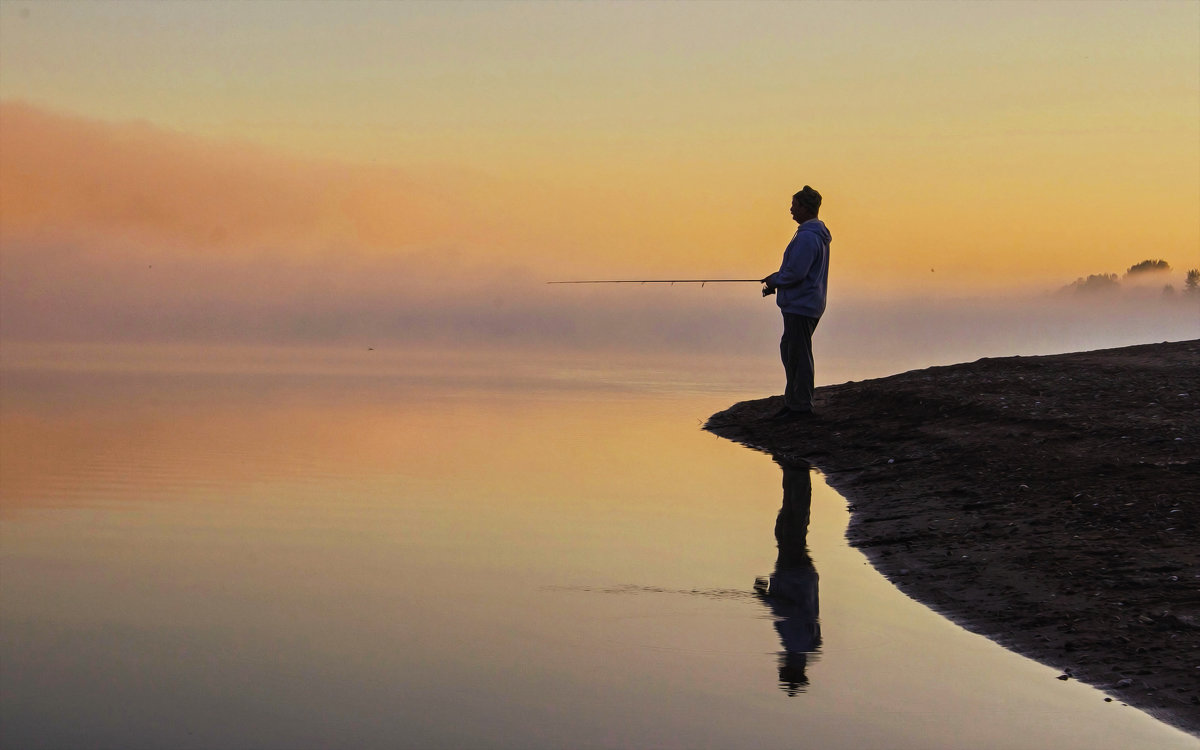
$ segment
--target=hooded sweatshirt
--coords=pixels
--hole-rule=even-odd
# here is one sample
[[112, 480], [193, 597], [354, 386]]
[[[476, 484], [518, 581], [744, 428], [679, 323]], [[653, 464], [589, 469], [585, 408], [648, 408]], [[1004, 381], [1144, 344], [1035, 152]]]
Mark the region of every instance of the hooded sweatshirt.
[[777, 287], [776, 300], [782, 312], [816, 318], [820, 318], [826, 308], [826, 294], [831, 235], [826, 226], [818, 219], [811, 219], [801, 224], [785, 250], [780, 270], [768, 277], [768, 283]]

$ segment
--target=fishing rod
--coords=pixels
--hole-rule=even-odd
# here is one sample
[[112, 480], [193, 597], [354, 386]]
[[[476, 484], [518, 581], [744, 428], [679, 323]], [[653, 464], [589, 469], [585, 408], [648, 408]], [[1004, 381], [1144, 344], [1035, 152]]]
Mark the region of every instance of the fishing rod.
[[698, 283], [702, 285], [709, 283], [762, 283], [762, 279], [649, 279], [631, 280], [623, 279], [621, 280], [580, 280], [550, 281], [546, 284], [631, 284], [664, 283], [668, 284], [685, 283]]

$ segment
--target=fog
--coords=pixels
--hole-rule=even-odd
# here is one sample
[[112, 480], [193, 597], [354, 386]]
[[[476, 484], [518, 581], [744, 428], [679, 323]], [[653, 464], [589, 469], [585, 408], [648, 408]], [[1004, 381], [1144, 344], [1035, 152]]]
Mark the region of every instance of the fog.
[[[235, 145], [217, 144], [139, 125], [110, 125], [57, 116], [23, 105], [4, 104], [0, 114], [0, 339], [7, 343], [255, 345], [408, 351], [419, 349], [725, 356], [763, 362], [773, 357], [781, 323], [773, 299], [762, 299], [756, 284], [547, 286], [554, 276], [604, 260], [593, 256], [573, 265], [575, 246], [543, 236], [538, 247], [516, 246], [522, 238], [537, 236], [473, 205], [461, 175], [428, 176], [395, 169], [302, 162]], [[960, 288], [931, 271], [928, 289], [842, 275], [838, 255], [865, 252], [834, 239], [829, 310], [815, 337], [826, 377], [874, 375], [989, 356], [1060, 352], [1200, 337], [1200, 294], [1186, 293], [1183, 273], [1200, 261], [1146, 248], [1137, 254], [1173, 261], [1173, 271], [1125, 278], [1101, 288], [1066, 288], [1073, 279], [1031, 279], [1003, 290]], [[612, 276], [658, 275], [624, 257], [613, 256]], [[762, 255], [763, 268], [743, 269], [739, 276], [766, 275], [779, 260], [774, 251]], [[723, 271], [680, 264], [679, 277]], [[1122, 269], [1079, 268], [1079, 275], [1119, 273]]]
[[[252, 257], [207, 256], [160, 250], [7, 244], [0, 267], [0, 335], [8, 342], [247, 344], [387, 348], [426, 347], [582, 351], [592, 350], [752, 356], [773, 351], [780, 324], [774, 300], [761, 298], [758, 285], [551, 285], [521, 266], [456, 268], [445, 257], [401, 256], [372, 258], [347, 254], [304, 260], [263, 253]], [[1035, 290], [992, 295], [867, 298], [850, 283], [831, 283], [829, 308], [816, 335], [819, 353], [877, 363], [872, 374], [988, 356], [1058, 352], [1200, 337], [1200, 294], [1133, 288], [1087, 293]]]

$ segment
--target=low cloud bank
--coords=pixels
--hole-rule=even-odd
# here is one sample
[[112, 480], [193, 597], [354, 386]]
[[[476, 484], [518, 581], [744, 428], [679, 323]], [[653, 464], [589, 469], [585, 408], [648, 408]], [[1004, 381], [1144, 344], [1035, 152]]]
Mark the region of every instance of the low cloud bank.
[[[551, 254], [545, 247], [526, 255], [502, 249], [518, 235], [498, 236], [462, 194], [415, 181], [397, 170], [309, 164], [133, 125], [113, 126], [52, 115], [25, 105], [3, 104], [0, 115], [0, 339], [11, 342], [219, 344], [566, 351], [614, 351], [770, 358], [781, 326], [772, 299], [762, 299], [755, 284], [550, 286], [525, 263]], [[1200, 337], [1200, 294], [1185, 294], [1181, 268], [1178, 280], [1147, 274], [1147, 284], [1124, 283], [1094, 294], [1012, 293], [981, 297], [923, 296], [872, 298], [835, 274], [830, 309], [817, 334], [817, 349], [827, 372], [862, 377], [986, 356], [1045, 353]]]
[[[760, 298], [757, 285], [711, 285], [549, 286], [524, 267], [457, 265], [452, 253], [371, 257], [349, 253], [301, 261], [278, 254], [247, 257], [207, 256], [141, 248], [7, 245], [0, 266], [0, 336], [10, 341], [193, 343], [415, 347], [419, 346], [578, 350], [599, 349], [750, 355], [773, 351], [780, 324], [773, 300]], [[826, 358], [852, 357], [858, 362], [879, 362], [874, 374], [986, 356], [1048, 353], [1200, 336], [1200, 295], [1145, 293], [1064, 296], [1051, 293], [965, 298], [855, 298], [855, 289], [834, 287], [829, 310], [817, 333], [818, 348]]]
[[1060, 353], [1200, 337], [1200, 295], [1117, 295], [1104, 299], [1039, 292], [976, 298], [929, 298], [883, 301], [847, 300], [842, 307], [831, 307], [818, 333], [828, 354], [836, 360], [855, 361], [864, 378], [902, 371], [991, 357]]
[[205, 257], [162, 250], [85, 250], [72, 246], [10, 247], [0, 262], [0, 333], [6, 340], [78, 342], [325, 344], [414, 346], [423, 345], [649, 349], [664, 347], [673, 350], [737, 347], [749, 329], [759, 328], [772, 309], [751, 283], [739, 289], [644, 286], [614, 287], [549, 286], [522, 267], [455, 265], [452, 253], [369, 257], [350, 253], [301, 262], [274, 253], [249, 258]]

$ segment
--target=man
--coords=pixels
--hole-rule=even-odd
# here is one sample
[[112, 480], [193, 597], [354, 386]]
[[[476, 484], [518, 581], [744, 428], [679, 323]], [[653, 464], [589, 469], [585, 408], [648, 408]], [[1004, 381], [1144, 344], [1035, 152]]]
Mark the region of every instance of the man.
[[822, 199], [817, 191], [807, 185], [792, 198], [791, 215], [799, 226], [784, 253], [780, 269], [762, 280], [764, 297], [774, 293], [784, 321], [784, 329], [780, 349], [786, 376], [783, 408], [772, 417], [775, 421], [791, 421], [811, 416], [814, 385], [814, 368], [811, 338], [825, 307], [831, 233], [817, 217]]

